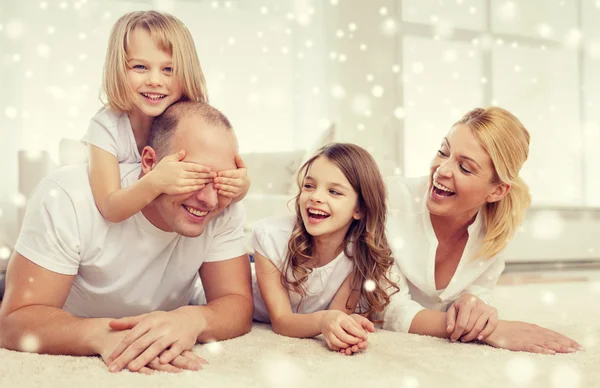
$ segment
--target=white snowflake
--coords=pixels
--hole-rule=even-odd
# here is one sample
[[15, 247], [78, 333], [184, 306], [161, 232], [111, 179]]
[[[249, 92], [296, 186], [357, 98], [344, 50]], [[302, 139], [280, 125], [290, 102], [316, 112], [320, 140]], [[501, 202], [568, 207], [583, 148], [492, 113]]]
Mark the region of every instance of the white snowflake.
[[419, 382], [417, 378], [413, 376], [404, 376], [402, 380], [402, 388], [418, 388], [419, 386]]
[[422, 62], [414, 62], [411, 67], [412, 72], [416, 74], [421, 74], [423, 73], [425, 68]]
[[[399, 237], [396, 237], [392, 240], [391, 245], [394, 250], [402, 250], [405, 245], [405, 241], [403, 239]], [[399, 167], [398, 170], [396, 175], [400, 175]]]
[[221, 353], [224, 350], [222, 345], [220, 342], [214, 341], [210, 341], [205, 344], [205, 346], [210, 353], [214, 355]]
[[49, 46], [43, 43], [38, 45], [36, 51], [37, 53], [40, 57], [45, 59], [49, 57], [51, 52], [51, 50]]
[[321, 118], [318, 123], [318, 127], [322, 130], [324, 130], [328, 129], [331, 125], [332, 124], [330, 120], [326, 118]]
[[400, 120], [403, 120], [405, 117], [406, 113], [404, 108], [400, 106], [396, 107], [393, 113], [396, 118]]
[[272, 387], [288, 387], [292, 388], [305, 386], [304, 379], [307, 374], [300, 366], [298, 362], [283, 354], [276, 354], [272, 353], [259, 360], [260, 370], [268, 385]]
[[546, 211], [531, 215], [531, 228], [533, 237], [542, 240], [553, 240], [557, 238], [563, 233], [564, 223], [560, 216], [554, 212]]
[[509, 23], [516, 19], [518, 12], [518, 8], [516, 3], [512, 1], [505, 1], [500, 7], [497, 14], [501, 22]]
[[341, 85], [337, 84], [337, 85], [332, 86], [331, 91], [330, 91], [333, 98], [340, 100], [344, 98], [346, 94], [345, 90]]
[[27, 200], [25, 196], [21, 193], [17, 193], [13, 195], [13, 203], [17, 208], [21, 208], [25, 207]]
[[552, 37], [553, 35], [553, 31], [551, 26], [547, 24], [543, 23], [537, 26], [537, 31], [539, 35], [543, 38], [548, 39]]
[[25, 28], [23, 24], [20, 20], [10, 20], [6, 25], [6, 30], [7, 36], [11, 39], [16, 39], [20, 37], [23, 33], [25, 29]]
[[456, 51], [452, 49], [448, 49], [444, 51], [443, 56], [443, 60], [447, 63], [453, 63], [457, 61], [458, 55]]
[[384, 35], [389, 36], [393, 36], [397, 33], [398, 29], [398, 25], [397, 22], [393, 19], [389, 18], [382, 23], [381, 27], [381, 31]]
[[554, 368], [552, 373], [551, 378], [552, 387], [559, 388], [576, 388], [580, 386], [581, 378], [581, 374], [577, 367], [569, 364], [561, 364]]
[[10, 106], [5, 109], [5, 114], [7, 118], [12, 119], [13, 119], [17, 117], [17, 110], [15, 107], [11, 106]]
[[579, 29], [573, 29], [568, 32], [564, 41], [566, 47], [570, 49], [574, 50], [579, 48], [582, 42], [583, 34]]
[[5, 260], [9, 258], [11, 254], [11, 250], [7, 247], [3, 246], [4, 247], [0, 247], [0, 259]]
[[517, 355], [510, 359], [510, 360], [506, 365], [506, 372], [510, 380], [514, 383], [518, 385], [525, 385], [529, 383], [533, 378], [536, 374], [536, 366], [532, 360], [531, 356]]
[[34, 335], [30, 334], [25, 334], [21, 339], [19, 349], [24, 352], [34, 353], [38, 352], [40, 348], [40, 342], [38, 337]]
[[378, 98], [383, 96], [384, 92], [384, 88], [380, 85], [375, 85], [374, 87], [373, 85], [372, 92], [373, 96], [377, 97]]
[[554, 304], [556, 300], [556, 296], [552, 291], [546, 290], [544, 291], [542, 291], [540, 297], [543, 303], [547, 305], [552, 305]]
[[372, 279], [368, 279], [364, 282], [364, 286], [365, 291], [369, 292], [373, 292], [374, 291], [376, 287], [376, 283]]

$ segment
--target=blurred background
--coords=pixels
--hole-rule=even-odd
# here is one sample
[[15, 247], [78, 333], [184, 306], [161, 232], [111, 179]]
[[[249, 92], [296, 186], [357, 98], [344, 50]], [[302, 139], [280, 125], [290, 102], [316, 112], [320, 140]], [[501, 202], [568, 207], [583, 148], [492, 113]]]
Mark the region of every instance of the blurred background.
[[532, 190], [533, 205], [522, 231], [506, 251], [507, 261], [537, 266], [599, 263], [600, 253], [600, 152], [600, 4], [600, 0], [145, 0], [130, 1], [116, 0], [0, 0], [0, 178], [0, 261], [9, 258], [28, 195], [42, 176], [57, 166], [80, 159], [77, 141], [85, 132], [90, 119], [101, 105], [99, 98], [102, 69], [110, 28], [123, 13], [134, 10], [157, 9], [179, 16], [192, 33], [207, 80], [211, 103], [231, 118], [254, 183], [248, 197], [249, 227], [255, 219], [284, 211], [293, 191], [293, 173], [302, 160], [320, 145], [330, 140], [354, 142], [370, 150], [385, 175], [419, 176], [427, 174], [430, 161], [450, 126], [470, 108], [497, 105], [514, 112], [532, 134], [530, 157], [521, 174]]

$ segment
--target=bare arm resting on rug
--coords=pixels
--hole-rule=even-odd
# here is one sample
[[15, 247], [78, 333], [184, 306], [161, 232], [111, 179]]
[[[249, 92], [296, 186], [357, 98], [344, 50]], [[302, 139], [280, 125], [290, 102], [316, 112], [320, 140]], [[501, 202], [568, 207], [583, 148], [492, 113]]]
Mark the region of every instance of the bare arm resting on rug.
[[158, 311], [134, 317], [127, 317], [110, 322], [110, 327], [116, 330], [131, 330], [128, 335], [123, 337], [107, 359], [111, 371], [117, 371], [127, 366], [133, 370], [137, 370], [160, 355], [160, 362], [165, 364], [169, 363], [185, 350], [190, 350], [198, 342], [203, 342], [228, 339], [242, 335], [250, 331], [252, 322], [252, 299], [249, 261], [246, 254], [229, 260], [204, 263], [199, 270], [208, 303], [204, 306], [183, 306], [171, 312]]
[[[105, 360], [116, 344], [128, 331], [118, 332], [112, 331], [108, 325], [109, 319], [79, 318], [61, 309], [72, 287], [74, 276], [55, 273], [35, 264], [15, 251], [10, 261], [7, 274], [6, 293], [0, 309], [0, 345], [6, 349], [47, 354], [60, 354], [78, 356], [101, 355]], [[161, 365], [156, 358], [139, 370], [148, 374], [152, 369], [170, 372], [178, 372], [181, 368], [194, 370], [200, 368], [202, 360], [190, 353], [180, 354], [170, 365]]]
[[267, 308], [274, 332], [278, 334], [291, 337], [304, 338], [312, 337], [322, 334], [329, 348], [335, 350], [351, 347], [367, 340], [367, 331], [374, 331], [372, 323], [367, 319], [353, 313], [357, 301], [354, 301], [352, 308], [347, 308], [346, 304], [350, 292], [349, 279], [346, 279], [336, 294], [328, 309], [306, 314], [293, 313], [288, 291], [281, 283], [281, 272], [271, 261], [259, 253], [255, 251], [256, 274], [259, 287]]
[[[516, 351], [523, 351], [548, 354], [573, 352], [582, 349], [581, 345], [567, 337], [551, 330], [540, 327], [536, 325], [518, 321], [499, 320], [496, 329], [482, 341], [495, 347]], [[432, 336], [442, 338], [449, 338], [450, 334], [447, 329], [447, 313], [423, 308], [413, 318], [408, 329], [409, 333]], [[403, 319], [399, 317], [394, 317], [386, 314], [384, 328], [394, 330], [392, 319]], [[401, 311], [398, 306], [407, 302], [404, 295], [404, 301], [395, 299], [390, 306], [390, 310]], [[411, 300], [410, 303], [417, 303]]]

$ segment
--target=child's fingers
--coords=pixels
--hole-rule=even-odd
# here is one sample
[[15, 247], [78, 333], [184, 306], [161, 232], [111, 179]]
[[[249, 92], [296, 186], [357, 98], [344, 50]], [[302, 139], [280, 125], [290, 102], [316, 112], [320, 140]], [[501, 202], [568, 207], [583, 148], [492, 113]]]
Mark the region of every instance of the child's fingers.
[[221, 190], [219, 190], [217, 191], [218, 195], [228, 198], [230, 198], [232, 199], [237, 197], [237, 194], [235, 193], [230, 192]]
[[184, 159], [186, 154], [184, 149], [181, 150], [177, 152], [166, 156], [160, 161], [169, 162], [176, 162], [180, 161]]
[[339, 339], [336, 335], [332, 333], [329, 339], [331, 344], [336, 347], [339, 348], [346, 348], [350, 345]]
[[230, 185], [218, 184], [214, 183], [213, 186], [216, 189], [220, 191], [227, 192], [234, 194], [236, 197], [239, 193], [239, 188], [235, 186]]
[[232, 178], [239, 178], [243, 177], [247, 175], [246, 169], [241, 169], [237, 170], [225, 170], [217, 172], [217, 176], [219, 177]]
[[178, 186], [172, 186], [169, 190], [165, 190], [166, 194], [174, 195], [181, 194], [185, 194], [203, 189], [206, 185], [202, 184], [204, 185], [200, 185]]
[[178, 162], [176, 167], [178, 167], [185, 171], [191, 172], [202, 173], [212, 173], [212, 176], [215, 177], [217, 176], [217, 173], [212, 171], [209, 167], [200, 164], [189, 162]]
[[[354, 319], [350, 318], [351, 319], [343, 320], [341, 323], [341, 327], [347, 332], [353, 336], [358, 339], [366, 339], [367, 335], [365, 331], [358, 322], [357, 323]], [[357, 342], [353, 342], [351, 343], [355, 343]]]
[[184, 178], [191, 179], [209, 179], [211, 182], [214, 181], [214, 173], [191, 172], [187, 171], [182, 171], [180, 175]]
[[241, 179], [237, 178], [231, 178], [223, 177], [219, 176], [219, 177], [214, 178], [214, 182], [218, 184], [233, 186], [239, 187], [241, 184]]
[[246, 169], [247, 167], [244, 162], [240, 155], [238, 154], [236, 154], [235, 158], [235, 162], [237, 167], [240, 168]]
[[336, 327], [333, 331], [333, 333], [337, 338], [343, 342], [348, 345], [352, 345], [356, 344], [361, 341], [362, 338], [348, 333], [344, 327], [345, 326], [339, 326], [341, 327]]
[[369, 319], [358, 314], [353, 314], [353, 317], [356, 322], [365, 330], [369, 332], [374, 332], [375, 330], [374, 324]]

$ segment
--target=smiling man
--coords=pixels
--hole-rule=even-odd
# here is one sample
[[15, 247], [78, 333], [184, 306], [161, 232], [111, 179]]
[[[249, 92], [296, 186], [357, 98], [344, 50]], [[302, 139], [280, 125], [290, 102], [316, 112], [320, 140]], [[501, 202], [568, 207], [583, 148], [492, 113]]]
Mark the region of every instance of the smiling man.
[[[203, 361], [189, 351], [197, 341], [221, 340], [245, 334], [251, 329], [252, 302], [249, 264], [244, 243], [245, 212], [241, 204], [230, 204], [231, 199], [218, 195], [212, 183], [192, 193], [173, 195], [162, 194], [139, 213], [120, 223], [111, 223], [105, 220], [96, 208], [88, 181], [87, 166], [81, 165], [62, 168], [43, 180], [30, 199], [21, 232], [8, 268], [5, 297], [0, 310], [0, 343], [4, 348], [52, 354], [83, 355], [101, 355], [112, 372], [126, 367], [133, 371], [149, 372], [156, 370], [175, 372], [184, 369], [199, 369]], [[187, 150], [184, 161], [201, 164], [216, 172], [236, 168], [237, 141], [229, 122], [219, 111], [204, 103], [178, 102], [154, 120], [149, 145], [142, 150], [142, 164], [121, 165], [122, 187], [130, 185], [151, 171], [162, 158], [181, 149]], [[202, 306], [188, 305], [201, 280], [208, 304]]]

